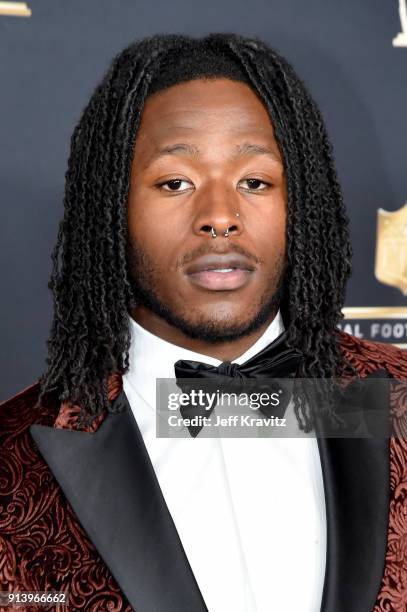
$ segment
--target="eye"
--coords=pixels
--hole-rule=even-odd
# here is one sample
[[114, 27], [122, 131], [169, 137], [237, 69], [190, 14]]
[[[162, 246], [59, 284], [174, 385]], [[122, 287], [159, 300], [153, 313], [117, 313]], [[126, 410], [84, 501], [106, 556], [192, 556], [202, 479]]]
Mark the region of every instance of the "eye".
[[193, 184], [184, 179], [171, 179], [169, 180], [159, 184], [158, 187], [164, 189], [165, 191], [176, 192], [186, 191], [188, 189], [182, 188], [180, 187], [187, 185], [191, 185]]
[[249, 187], [245, 187], [244, 189], [250, 191], [263, 191], [270, 187], [270, 183], [264, 181], [260, 179], [254, 178], [248, 178], [241, 181], [239, 182], [242, 183], [247, 183]]

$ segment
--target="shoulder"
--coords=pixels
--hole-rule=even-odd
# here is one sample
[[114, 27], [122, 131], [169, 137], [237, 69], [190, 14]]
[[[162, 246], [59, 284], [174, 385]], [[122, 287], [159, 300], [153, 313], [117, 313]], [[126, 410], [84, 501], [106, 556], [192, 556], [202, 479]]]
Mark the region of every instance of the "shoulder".
[[58, 412], [58, 403], [56, 398], [51, 395], [39, 404], [38, 400], [40, 393], [40, 384], [38, 381], [6, 400], [0, 403], [0, 434], [15, 434], [26, 429], [33, 423], [48, 424], [52, 423], [55, 419]]
[[407, 351], [388, 343], [378, 342], [359, 338], [338, 329], [341, 348], [345, 358], [355, 366], [362, 375], [370, 373], [379, 368], [385, 368], [393, 377], [407, 377]]

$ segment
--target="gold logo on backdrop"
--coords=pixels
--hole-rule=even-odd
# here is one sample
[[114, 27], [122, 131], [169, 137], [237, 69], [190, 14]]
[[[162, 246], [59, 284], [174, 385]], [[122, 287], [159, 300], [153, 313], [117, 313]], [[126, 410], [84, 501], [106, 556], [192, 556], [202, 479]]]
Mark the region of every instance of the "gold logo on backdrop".
[[398, 288], [402, 291], [404, 295], [407, 295], [407, 203], [395, 212], [390, 212], [379, 208], [377, 218], [377, 238], [376, 245], [375, 276], [381, 282]]
[[26, 17], [30, 17], [32, 13], [31, 9], [27, 5], [26, 3], [20, 2], [6, 2], [0, 1], [0, 15], [7, 16]]
[[393, 46], [398, 47], [407, 47], [407, 0], [399, 0], [399, 13], [401, 25], [401, 31], [393, 40]]

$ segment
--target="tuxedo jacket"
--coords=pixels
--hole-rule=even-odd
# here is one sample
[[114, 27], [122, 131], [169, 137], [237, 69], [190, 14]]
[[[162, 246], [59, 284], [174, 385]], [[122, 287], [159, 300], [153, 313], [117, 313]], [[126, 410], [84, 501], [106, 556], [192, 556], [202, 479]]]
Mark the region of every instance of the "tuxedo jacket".
[[[34, 384], [0, 406], [0, 591], [63, 591], [69, 594], [68, 610], [126, 612], [203, 612], [207, 609], [161, 491], [141, 435], [122, 388], [121, 376], [115, 375], [109, 379], [109, 398], [116, 412], [104, 413], [79, 430], [78, 423], [79, 407], [62, 404], [50, 395], [38, 407], [39, 384]], [[318, 439], [324, 485], [327, 517], [327, 546], [326, 569], [321, 612], [407, 612], [407, 440], [400, 435], [390, 437], [349, 439], [335, 438]], [[342, 351], [363, 378], [383, 369], [393, 378], [407, 379], [407, 353], [390, 345], [368, 341], [340, 332]], [[407, 393], [402, 385], [398, 392], [389, 392], [389, 408], [398, 433], [407, 432]], [[15, 610], [65, 610], [54, 603], [51, 607], [20, 607]]]

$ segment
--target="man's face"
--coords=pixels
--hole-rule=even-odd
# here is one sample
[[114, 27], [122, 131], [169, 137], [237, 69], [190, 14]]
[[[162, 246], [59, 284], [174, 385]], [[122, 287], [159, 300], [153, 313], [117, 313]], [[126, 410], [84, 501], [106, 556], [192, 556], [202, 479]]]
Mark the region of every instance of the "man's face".
[[286, 258], [287, 189], [282, 159], [267, 110], [248, 85], [223, 78], [185, 82], [156, 93], [146, 99], [136, 140], [128, 203], [129, 242], [128, 255], [132, 286], [139, 296], [137, 308], [159, 317], [188, 336], [216, 342], [241, 337], [273, 319], [278, 305]]

